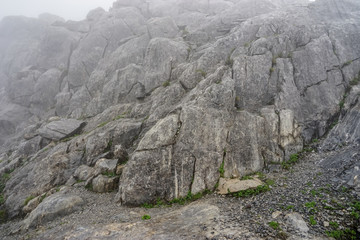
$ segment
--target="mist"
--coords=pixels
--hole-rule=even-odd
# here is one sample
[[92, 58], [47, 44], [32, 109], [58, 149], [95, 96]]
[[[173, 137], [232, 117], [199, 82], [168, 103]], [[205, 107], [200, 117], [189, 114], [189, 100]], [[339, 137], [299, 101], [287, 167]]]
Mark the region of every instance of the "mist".
[[0, 21], [6, 16], [18, 16], [20, 15], [30, 17], [38, 17], [38, 15], [46, 12], [52, 14], [57, 15], [67, 20], [80, 20], [84, 19], [89, 11], [97, 7], [101, 7], [107, 10], [112, 6], [112, 4], [115, 0], [30, 0], [0, 0]]

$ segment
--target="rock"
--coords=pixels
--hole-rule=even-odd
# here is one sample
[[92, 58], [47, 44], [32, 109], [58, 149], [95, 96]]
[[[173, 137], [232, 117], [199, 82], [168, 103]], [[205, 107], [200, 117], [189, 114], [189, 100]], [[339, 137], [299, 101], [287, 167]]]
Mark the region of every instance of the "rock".
[[111, 160], [113, 159], [108, 159], [102, 158], [97, 161], [94, 168], [98, 171], [103, 174], [110, 173], [108, 174], [112, 173], [114, 174], [116, 172], [118, 161], [117, 159]]
[[329, 227], [329, 222], [325, 221], [323, 223], [324, 228], [325, 227]]
[[[55, 236], [55, 239], [67, 238], [77, 240], [96, 236], [99, 238], [126, 239], [143, 239], [147, 240], [154, 239], [159, 239], [163, 240], [167, 239], [182, 240], [180, 239], [203, 238], [205, 236], [211, 236], [211, 228], [216, 227], [213, 220], [219, 218], [219, 210], [216, 206], [205, 203], [194, 203], [180, 209], [158, 216], [152, 215], [150, 220], [135, 223], [131, 222], [108, 224], [99, 228], [95, 226], [91, 227], [82, 227], [60, 233], [61, 236]], [[51, 237], [45, 233], [41, 238], [48, 239]], [[142, 219], [140, 215], [138, 219]]]
[[163, 17], [165, 18], [153, 18], [148, 21], [148, 27], [150, 36], [162, 37], [167, 38], [174, 38], [178, 34], [179, 30], [176, 24], [172, 18], [168, 17]]
[[87, 124], [85, 122], [73, 119], [61, 119], [63, 120], [55, 121], [51, 122], [39, 129], [39, 135], [43, 137], [48, 139], [55, 140], [57, 141], [65, 138], [70, 137], [78, 133], [80, 133], [81, 129]]
[[279, 217], [281, 214], [282, 216], [282, 212], [278, 211], [276, 211], [272, 213], [272, 218], [275, 219]]
[[58, 217], [66, 215], [78, 210], [79, 210], [84, 203], [83, 199], [81, 197], [74, 195], [67, 195], [60, 192], [44, 199], [30, 214], [24, 221], [24, 228], [28, 228], [35, 227], [41, 224], [52, 220]]
[[308, 234], [309, 229], [306, 223], [303, 219], [301, 215], [298, 213], [295, 212], [288, 214], [285, 216], [285, 220], [286, 220], [288, 225], [289, 225], [293, 228], [298, 231], [304, 236]]
[[113, 154], [114, 154], [113, 158], [118, 159], [118, 161], [120, 164], [125, 163], [127, 162], [129, 157], [127, 152], [125, 148], [121, 145], [115, 145], [114, 147]]
[[219, 194], [224, 194], [233, 193], [249, 189], [254, 189], [259, 186], [263, 185], [263, 183], [258, 179], [257, 178], [245, 180], [235, 179], [229, 179], [221, 178], [219, 180], [219, 184], [218, 189], [217, 189]]
[[125, 165], [118, 165], [116, 171], [116, 175], [121, 175], [124, 170]]
[[100, 175], [92, 180], [92, 190], [95, 192], [102, 193], [109, 192], [113, 191], [118, 188], [119, 177], [106, 177], [102, 175]]
[[82, 181], [85, 181], [92, 177], [94, 174], [94, 168], [92, 168], [86, 165], [82, 165], [75, 171], [74, 176], [75, 178]]

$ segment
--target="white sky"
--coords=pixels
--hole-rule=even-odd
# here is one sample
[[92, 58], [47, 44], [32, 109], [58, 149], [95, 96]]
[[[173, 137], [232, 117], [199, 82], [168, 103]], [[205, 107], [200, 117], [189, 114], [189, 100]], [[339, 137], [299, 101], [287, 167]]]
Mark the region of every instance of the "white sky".
[[0, 0], [0, 21], [4, 16], [15, 15], [21, 15], [31, 17], [36, 17], [40, 14], [46, 12], [54, 14], [64, 18], [67, 20], [80, 20], [84, 19], [89, 11], [97, 7], [101, 7], [108, 11], [109, 9], [116, 0]]

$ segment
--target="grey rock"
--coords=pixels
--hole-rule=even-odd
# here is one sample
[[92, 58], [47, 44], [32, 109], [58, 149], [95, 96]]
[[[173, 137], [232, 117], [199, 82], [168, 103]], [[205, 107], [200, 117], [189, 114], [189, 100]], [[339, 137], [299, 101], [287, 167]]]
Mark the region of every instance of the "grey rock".
[[224, 194], [233, 193], [241, 191], [250, 189], [254, 189], [259, 186], [263, 185], [263, 184], [258, 178], [246, 180], [234, 179], [230, 179], [220, 178], [219, 181], [219, 185], [217, 189], [219, 194]]
[[285, 218], [288, 224], [293, 228], [298, 231], [303, 235], [307, 235], [309, 228], [306, 223], [303, 219], [301, 215], [298, 213], [294, 212], [286, 215]]
[[[129, 239], [175, 239], [175, 240], [196, 238], [204, 238], [207, 236], [211, 237], [211, 228], [215, 226], [214, 219], [219, 217], [219, 210], [216, 206], [206, 203], [193, 203], [183, 208], [158, 216], [151, 216], [151, 220], [134, 223], [124, 222], [126, 223], [116, 223], [109, 225], [102, 226], [100, 229], [96, 227], [83, 227], [61, 233], [60, 236], [41, 236], [46, 239], [53, 237], [56, 239], [66, 238], [73, 239], [81, 239], [96, 236], [100, 238]], [[204, 226], [208, 227], [204, 230]]]
[[70, 137], [78, 133], [80, 133], [81, 129], [87, 124], [85, 122], [73, 119], [62, 119], [60, 120], [51, 122], [39, 129], [39, 133], [42, 137], [53, 140], [60, 140], [65, 138]]
[[173, 38], [177, 36], [179, 30], [176, 24], [172, 18], [168, 17], [163, 17], [165, 18], [153, 18], [148, 21], [148, 27], [150, 36], [155, 37]]
[[101, 173], [115, 173], [117, 168], [118, 160], [116, 159], [108, 159], [102, 158], [97, 161], [94, 168]]
[[119, 177], [109, 177], [111, 178], [101, 175], [99, 175], [99, 176], [93, 179], [92, 182], [92, 190], [95, 192], [101, 193], [110, 192], [116, 190], [118, 187]]
[[58, 217], [66, 215], [81, 209], [81, 206], [85, 203], [81, 197], [74, 195], [67, 195], [60, 192], [44, 199], [44, 201], [39, 204], [30, 214], [27, 219], [24, 220], [24, 227], [26, 228], [35, 227], [41, 224], [52, 220]]
[[79, 180], [84, 181], [88, 180], [90, 178], [94, 175], [94, 168], [92, 168], [86, 165], [82, 165], [78, 168], [77, 168], [74, 174], [74, 177]]

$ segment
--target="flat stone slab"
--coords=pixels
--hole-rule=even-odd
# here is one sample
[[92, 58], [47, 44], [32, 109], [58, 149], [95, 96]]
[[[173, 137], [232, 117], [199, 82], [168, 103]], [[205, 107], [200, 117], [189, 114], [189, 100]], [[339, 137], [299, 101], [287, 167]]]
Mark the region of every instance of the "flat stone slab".
[[39, 129], [39, 135], [45, 138], [53, 140], [60, 140], [74, 135], [80, 131], [86, 124], [85, 122], [74, 119], [59, 119], [61, 120], [51, 122]]
[[24, 226], [26, 229], [30, 227], [35, 227], [41, 224], [52, 220], [58, 217], [66, 215], [71, 213], [79, 209], [85, 203], [81, 197], [74, 195], [65, 195], [60, 192], [45, 198], [30, 214], [28, 218], [24, 220]]
[[264, 184], [262, 181], [256, 178], [252, 179], [244, 180], [236, 179], [232, 179], [220, 178], [219, 183], [219, 185], [217, 189], [219, 194], [223, 194], [233, 193], [249, 189], [253, 189]]

